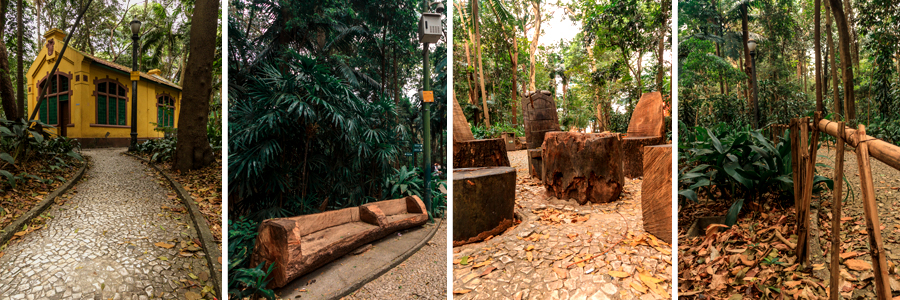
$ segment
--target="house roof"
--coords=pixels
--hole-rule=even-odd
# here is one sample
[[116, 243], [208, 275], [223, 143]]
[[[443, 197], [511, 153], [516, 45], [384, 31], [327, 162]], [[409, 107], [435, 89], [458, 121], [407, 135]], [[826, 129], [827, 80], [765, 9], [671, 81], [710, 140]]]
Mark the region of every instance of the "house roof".
[[[89, 54], [69, 46], [70, 49], [75, 51], [79, 53], [88, 59], [92, 61], [110, 68], [119, 71], [130, 74], [131, 68], [102, 59]], [[164, 85], [177, 89], [181, 92], [182, 87], [160, 76], [154, 74], [152, 75], [144, 72], [140, 72], [140, 76], [145, 79]]]

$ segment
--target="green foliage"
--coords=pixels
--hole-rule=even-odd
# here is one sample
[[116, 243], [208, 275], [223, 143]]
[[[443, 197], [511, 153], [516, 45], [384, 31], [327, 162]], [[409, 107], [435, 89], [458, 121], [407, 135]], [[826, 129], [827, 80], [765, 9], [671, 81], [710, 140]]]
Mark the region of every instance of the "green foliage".
[[417, 167], [410, 170], [408, 170], [406, 166], [403, 166], [399, 169], [397, 169], [394, 175], [386, 179], [385, 188], [386, 189], [385, 193], [388, 197], [393, 199], [406, 197], [407, 196], [418, 195], [421, 190], [424, 183], [422, 179], [419, 177], [420, 171]]
[[[751, 130], [748, 125], [733, 127], [725, 123], [710, 128], [696, 127], [685, 130], [679, 141], [679, 157], [684, 157], [679, 174], [679, 195], [695, 202], [698, 202], [698, 192], [705, 191], [714, 196], [716, 190], [729, 200], [735, 199], [726, 217], [726, 225], [730, 226], [734, 224], [744, 202], [748, 200], [762, 200], [765, 193], [781, 196], [793, 195], [793, 187], [791, 160], [791, 146], [787, 134], [775, 145], [762, 135], [760, 130]], [[814, 192], [822, 191], [819, 183], [825, 183], [829, 189], [833, 187], [833, 181], [816, 174], [813, 181]]]
[[900, 119], [895, 118], [883, 119], [880, 117], [876, 117], [866, 128], [866, 134], [886, 141], [892, 144], [900, 144]]
[[[14, 189], [20, 183], [32, 180], [47, 184], [56, 181], [49, 178], [45, 179], [24, 171], [16, 173], [15, 169], [24, 162], [34, 160], [46, 161], [43, 171], [49, 170], [54, 171], [70, 166], [69, 161], [73, 160], [84, 161], [83, 157], [79, 154], [80, 144], [75, 140], [58, 136], [51, 136], [49, 132], [37, 129], [40, 126], [53, 128], [37, 120], [27, 121], [23, 119], [15, 121], [0, 119], [0, 173], [6, 181], [0, 181]], [[56, 180], [64, 181], [64, 179], [56, 178]]]
[[266, 288], [274, 265], [273, 263], [266, 270], [263, 263], [255, 267], [251, 268], [246, 267], [249, 257], [253, 250], [257, 234], [258, 226], [257, 222], [241, 217], [237, 221], [229, 220], [228, 225], [228, 268], [229, 272], [228, 289], [229, 297], [236, 297], [239, 299], [250, 296], [251, 297], [261, 296], [267, 299], [275, 299], [274, 291]]
[[177, 138], [173, 136], [157, 139], [150, 139], [142, 143], [137, 145], [137, 153], [141, 154], [145, 154], [150, 156], [149, 160], [152, 162], [159, 162], [170, 161], [175, 153]]
[[519, 125], [514, 125], [507, 123], [498, 123], [493, 125], [489, 128], [485, 127], [484, 125], [472, 126], [471, 129], [475, 139], [489, 139], [500, 138], [502, 133], [509, 132], [514, 133], [516, 137], [524, 136], [524, 131], [523, 126]]

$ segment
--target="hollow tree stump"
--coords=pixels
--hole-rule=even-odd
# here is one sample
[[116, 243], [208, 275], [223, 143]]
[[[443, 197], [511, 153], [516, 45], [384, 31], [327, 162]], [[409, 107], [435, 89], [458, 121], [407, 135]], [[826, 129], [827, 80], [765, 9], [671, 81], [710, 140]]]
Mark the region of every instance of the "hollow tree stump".
[[483, 167], [510, 166], [506, 150], [504, 139], [485, 139], [483, 140], [473, 140], [462, 142], [453, 142], [453, 169], [464, 168]]
[[644, 177], [641, 187], [641, 202], [643, 218], [643, 224], [645, 231], [668, 243], [672, 243], [672, 228], [671, 224], [672, 216], [671, 204], [672, 206], [671, 189], [672, 178], [671, 174], [672, 168], [672, 144], [649, 146], [644, 147], [643, 160]]
[[504, 220], [514, 220], [516, 173], [515, 169], [511, 167], [488, 167], [486, 168], [474, 168], [454, 169], [453, 173], [454, 183], [453, 204], [454, 208], [453, 217], [453, 241], [464, 241], [496, 227]]
[[624, 156], [624, 176], [630, 178], [635, 178], [643, 176], [643, 152], [645, 147], [648, 146], [658, 145], [662, 143], [665, 138], [660, 136], [652, 137], [629, 137], [631, 136], [622, 138], [622, 152], [629, 154]]
[[589, 201], [593, 203], [605, 203], [617, 200], [623, 190], [624, 180], [621, 142], [619, 134], [609, 133], [550, 132], [546, 135], [542, 152], [543, 172], [542, 179], [549, 195], [562, 199], [574, 199], [580, 204], [584, 204]]
[[527, 151], [528, 157], [528, 161], [529, 173], [532, 177], [542, 181], [542, 148], [536, 149], [528, 149]]

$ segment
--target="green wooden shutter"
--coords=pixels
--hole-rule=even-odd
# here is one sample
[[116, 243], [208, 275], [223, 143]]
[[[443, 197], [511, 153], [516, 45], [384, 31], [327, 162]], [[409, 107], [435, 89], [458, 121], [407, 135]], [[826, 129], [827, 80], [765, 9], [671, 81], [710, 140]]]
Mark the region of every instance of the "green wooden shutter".
[[38, 109], [39, 111], [39, 120], [44, 123], [47, 123], [47, 104], [48, 100], [44, 99], [41, 103]]
[[[58, 99], [57, 103], [60, 101], [67, 101], [68, 99], [68, 95], [60, 95]], [[61, 124], [61, 126], [65, 126], [69, 124]], [[71, 117], [70, 115], [70, 120], [68, 121], [71, 121]]]
[[127, 125], [127, 107], [126, 100], [124, 99], [118, 99], [118, 112], [119, 120], [118, 125]]
[[169, 109], [169, 122], [168, 126], [170, 127], [174, 127], [174, 120], [175, 118], [174, 113], [174, 109], [170, 108]]
[[98, 116], [97, 120], [98, 124], [108, 124], [107, 111], [108, 109], [107, 100], [106, 96], [98, 96], [97, 106], [98, 108]]
[[58, 122], [58, 102], [57, 97], [51, 97], [47, 100], [49, 101], [48, 106], [49, 107], [48, 112], [49, 113], [48, 124], [57, 124]]

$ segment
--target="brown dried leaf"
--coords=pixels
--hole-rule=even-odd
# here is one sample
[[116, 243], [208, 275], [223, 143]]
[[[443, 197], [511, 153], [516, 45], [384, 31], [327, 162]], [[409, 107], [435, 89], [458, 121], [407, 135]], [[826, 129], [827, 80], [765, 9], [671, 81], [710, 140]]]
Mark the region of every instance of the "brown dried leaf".
[[872, 265], [869, 263], [861, 260], [855, 259], [849, 259], [844, 261], [844, 265], [853, 270], [860, 271], [872, 270]]

